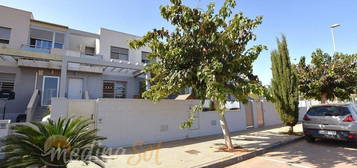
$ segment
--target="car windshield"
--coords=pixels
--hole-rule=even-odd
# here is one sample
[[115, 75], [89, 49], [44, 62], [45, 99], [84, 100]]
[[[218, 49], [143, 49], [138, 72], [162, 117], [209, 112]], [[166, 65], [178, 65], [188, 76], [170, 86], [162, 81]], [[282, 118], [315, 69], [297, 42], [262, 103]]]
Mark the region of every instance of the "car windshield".
[[311, 116], [344, 116], [350, 114], [350, 112], [348, 107], [340, 106], [321, 106], [317, 107], [311, 107], [307, 113], [307, 114]]

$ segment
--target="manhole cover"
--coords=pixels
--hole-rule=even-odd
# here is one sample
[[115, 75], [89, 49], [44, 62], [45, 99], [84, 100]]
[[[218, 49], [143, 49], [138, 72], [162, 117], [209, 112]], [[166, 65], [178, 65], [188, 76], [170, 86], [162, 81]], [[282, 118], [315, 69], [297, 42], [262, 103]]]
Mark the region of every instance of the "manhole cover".
[[184, 152], [191, 154], [196, 154], [201, 153], [199, 151], [195, 150], [189, 150]]

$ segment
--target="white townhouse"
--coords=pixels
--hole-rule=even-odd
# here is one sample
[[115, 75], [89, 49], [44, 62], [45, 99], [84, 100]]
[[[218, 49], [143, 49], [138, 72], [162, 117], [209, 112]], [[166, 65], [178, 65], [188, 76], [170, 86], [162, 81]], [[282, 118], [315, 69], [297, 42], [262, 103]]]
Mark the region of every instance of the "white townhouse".
[[47, 106], [51, 104], [51, 97], [64, 97], [70, 99], [122, 98], [138, 98], [143, 86], [148, 75], [140, 73], [148, 60], [146, 56], [150, 52], [149, 48], [142, 48], [138, 50], [129, 49], [129, 41], [140, 37], [133, 35], [103, 28], [101, 28], [98, 34], [72, 29], [66, 26], [50, 23], [44, 21], [36, 20], [30, 12], [12, 8], [0, 5], [0, 95], [1, 99], [0, 114], [1, 119], [24, 120], [26, 114], [34, 113], [35, 115], [27, 116], [27, 120], [38, 120], [43, 117], [43, 113], [47, 110]]

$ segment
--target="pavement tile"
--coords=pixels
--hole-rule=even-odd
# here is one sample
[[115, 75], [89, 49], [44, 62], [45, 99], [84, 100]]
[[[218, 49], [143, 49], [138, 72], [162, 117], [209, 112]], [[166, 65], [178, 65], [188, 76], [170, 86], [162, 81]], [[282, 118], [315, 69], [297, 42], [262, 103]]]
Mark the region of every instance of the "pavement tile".
[[[148, 152], [133, 153], [130, 148], [127, 150], [127, 154], [121, 155], [109, 156], [108, 160], [105, 164], [107, 168], [131, 167], [134, 168], [164, 168], [171, 167], [169, 168], [178, 167], [199, 167], [208, 163], [215, 162], [228, 158], [243, 155], [255, 151], [264, 149], [280, 142], [292, 140], [296, 138], [296, 136], [290, 136], [285, 134], [281, 134], [281, 132], [287, 132], [288, 127], [274, 127], [237, 132], [232, 134], [232, 141], [235, 146], [240, 146], [243, 150], [236, 152], [225, 152], [219, 149], [225, 144], [221, 136], [212, 136], [188, 139], [162, 143], [161, 145], [161, 149]], [[98, 168], [95, 164], [86, 165], [78, 161], [70, 162], [69, 168]], [[295, 132], [301, 132], [302, 128], [301, 123], [294, 128]], [[145, 156], [147, 160], [143, 160]]]

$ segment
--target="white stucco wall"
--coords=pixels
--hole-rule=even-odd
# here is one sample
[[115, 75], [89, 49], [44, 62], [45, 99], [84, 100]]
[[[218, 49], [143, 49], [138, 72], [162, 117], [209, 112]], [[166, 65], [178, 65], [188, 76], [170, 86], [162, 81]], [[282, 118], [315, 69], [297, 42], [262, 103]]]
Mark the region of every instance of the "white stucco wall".
[[[272, 102], [268, 102], [264, 101], [263, 103], [264, 119], [264, 125], [267, 126], [282, 124], [282, 123], [280, 119], [279, 115], [275, 110], [274, 104]], [[303, 117], [304, 116], [306, 112], [308, 107], [305, 106], [307, 105], [300, 105], [299, 108], [299, 121], [302, 121]]]
[[51, 119], [53, 120], [57, 120], [59, 118], [64, 118], [68, 117], [68, 108], [69, 100], [65, 98], [52, 98], [51, 101]]
[[[102, 143], [108, 146], [114, 147], [123, 146], [129, 146], [138, 141], [142, 141], [146, 144], [162, 141], [166, 141], [216, 134], [220, 134], [221, 130], [219, 124], [218, 117], [216, 112], [204, 112], [198, 113], [198, 119], [192, 128], [183, 130], [179, 128], [180, 124], [187, 119], [189, 112], [189, 108], [200, 102], [195, 100], [180, 101], [174, 100], [165, 100], [155, 103], [150, 101], [138, 99], [122, 99], [118, 100], [112, 99], [99, 99], [97, 106], [97, 127], [99, 130], [98, 135], [104, 136], [109, 138]], [[243, 113], [236, 111], [231, 111], [226, 113], [227, 122], [231, 131], [245, 130], [245, 122], [241, 122], [244, 118]], [[215, 124], [211, 123], [216, 120]]]
[[264, 125], [266, 126], [270, 126], [275, 125], [282, 124], [282, 123], [278, 114], [275, 110], [274, 105], [272, 102], [268, 102], [264, 101], [263, 103], [262, 101], [264, 116]]
[[10, 120], [0, 120], [0, 139], [8, 135], [9, 133], [10, 124]]
[[81, 46], [86, 47], [96, 47], [96, 38], [91, 37], [87, 37], [83, 35], [81, 36], [82, 35], [73, 34], [69, 34], [69, 42], [68, 49], [71, 50], [83, 52], [83, 51], [79, 50], [81, 49]]
[[0, 5], [0, 26], [3, 27], [11, 28], [10, 41], [9, 45], [7, 45], [8, 47], [13, 48], [20, 48], [22, 44], [26, 44], [29, 36], [30, 20], [32, 17], [32, 13], [30, 12], [25, 11], [7, 7], [3, 6]]
[[[196, 100], [179, 101], [177, 100], [165, 100], [155, 103], [147, 100], [137, 99], [97, 99], [94, 106], [92, 100], [83, 100], [79, 101], [75, 100], [61, 99], [54, 98], [52, 101], [52, 109], [51, 118], [56, 119], [71, 114], [72, 117], [75, 112], [82, 117], [83, 113], [89, 115], [89, 108], [95, 108], [96, 125], [98, 129], [98, 135], [108, 137], [102, 144], [113, 147], [129, 146], [138, 141], [142, 141], [146, 144], [158, 142], [182, 139], [186, 138], [217, 134], [221, 134], [221, 130], [219, 123], [217, 112], [201, 112], [197, 114], [198, 118], [192, 128], [183, 130], [179, 128], [180, 124], [187, 119], [189, 112], [189, 108], [200, 102]], [[245, 117], [245, 113], [241, 111], [227, 111], [226, 117], [230, 131], [238, 131], [246, 129]], [[75, 101], [75, 106], [68, 104], [73, 104]], [[77, 107], [74, 109], [71, 107]]]
[[[129, 61], [132, 63], [141, 63], [141, 58], [142, 60], [141, 53], [142, 51], [149, 52], [151, 51], [146, 47], [138, 50], [136, 50], [130, 49], [129, 45], [129, 41], [137, 39], [141, 38], [137, 36], [111, 30], [103, 28], [101, 28], [100, 31], [100, 38], [99, 42], [100, 44], [99, 51], [99, 55], [103, 55], [104, 60], [110, 60], [110, 47], [112, 46], [124, 48], [129, 49]], [[114, 60], [117, 61], [119, 60]]]

